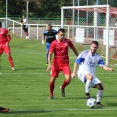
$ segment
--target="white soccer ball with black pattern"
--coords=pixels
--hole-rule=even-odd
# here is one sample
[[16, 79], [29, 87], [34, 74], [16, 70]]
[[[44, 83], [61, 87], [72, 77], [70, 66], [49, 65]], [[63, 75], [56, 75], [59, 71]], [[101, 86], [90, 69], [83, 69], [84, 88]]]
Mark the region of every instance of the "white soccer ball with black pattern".
[[87, 101], [87, 106], [91, 108], [94, 108], [96, 105], [96, 100], [93, 98], [89, 98]]

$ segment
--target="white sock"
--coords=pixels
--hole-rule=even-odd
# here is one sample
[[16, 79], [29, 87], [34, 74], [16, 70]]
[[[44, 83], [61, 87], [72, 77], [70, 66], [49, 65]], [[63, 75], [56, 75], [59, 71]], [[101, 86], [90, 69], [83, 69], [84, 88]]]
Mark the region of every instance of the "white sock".
[[89, 93], [90, 89], [91, 80], [87, 80], [85, 86], [85, 93]]
[[101, 99], [103, 95], [103, 90], [98, 90], [97, 95], [96, 94], [97, 99], [96, 102], [100, 102]]

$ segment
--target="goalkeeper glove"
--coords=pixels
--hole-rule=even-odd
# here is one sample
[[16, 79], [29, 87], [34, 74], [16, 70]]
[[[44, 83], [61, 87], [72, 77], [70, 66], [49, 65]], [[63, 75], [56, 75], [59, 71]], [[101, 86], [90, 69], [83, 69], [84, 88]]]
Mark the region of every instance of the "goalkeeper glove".
[[44, 40], [42, 40], [42, 45], [44, 45]]

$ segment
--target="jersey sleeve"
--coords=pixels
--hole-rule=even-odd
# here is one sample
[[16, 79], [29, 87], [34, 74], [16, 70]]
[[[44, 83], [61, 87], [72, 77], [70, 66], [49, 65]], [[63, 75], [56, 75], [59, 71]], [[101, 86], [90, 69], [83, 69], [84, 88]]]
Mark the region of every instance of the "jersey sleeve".
[[54, 34], [56, 35], [57, 34], [57, 30], [55, 30], [53, 29]]
[[70, 48], [70, 49], [74, 47], [73, 43], [69, 40], [68, 39], [68, 44]]
[[0, 32], [1, 35], [7, 35], [8, 34], [8, 30], [7, 30], [4, 28], [2, 28]]
[[100, 56], [98, 63], [100, 66], [101, 67], [105, 66], [105, 64], [101, 57]]
[[47, 30], [45, 30], [43, 34], [45, 37], [47, 34]]
[[80, 63], [85, 61], [85, 58], [83, 57], [86, 52], [87, 54], [87, 51], [84, 51], [80, 53], [75, 62], [78, 64], [80, 64]]
[[9, 43], [11, 39], [11, 36], [9, 35], [7, 37]]

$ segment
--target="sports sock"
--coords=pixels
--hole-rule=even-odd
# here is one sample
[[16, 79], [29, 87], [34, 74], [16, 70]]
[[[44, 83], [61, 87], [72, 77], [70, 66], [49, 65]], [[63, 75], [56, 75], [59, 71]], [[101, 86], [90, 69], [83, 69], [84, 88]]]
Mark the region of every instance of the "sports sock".
[[48, 65], [48, 52], [46, 55], [46, 60]]
[[64, 89], [70, 82], [66, 80], [64, 80], [64, 81], [61, 88]]
[[50, 82], [49, 84], [50, 90], [50, 96], [53, 96], [54, 87], [54, 83]]
[[90, 89], [91, 80], [87, 80], [85, 86], [85, 93], [89, 93]]
[[97, 99], [96, 102], [100, 102], [101, 99], [103, 95], [103, 90], [98, 90], [97, 95], [96, 94]]
[[11, 56], [8, 56], [8, 59], [11, 67], [15, 67], [14, 66], [13, 60]]

